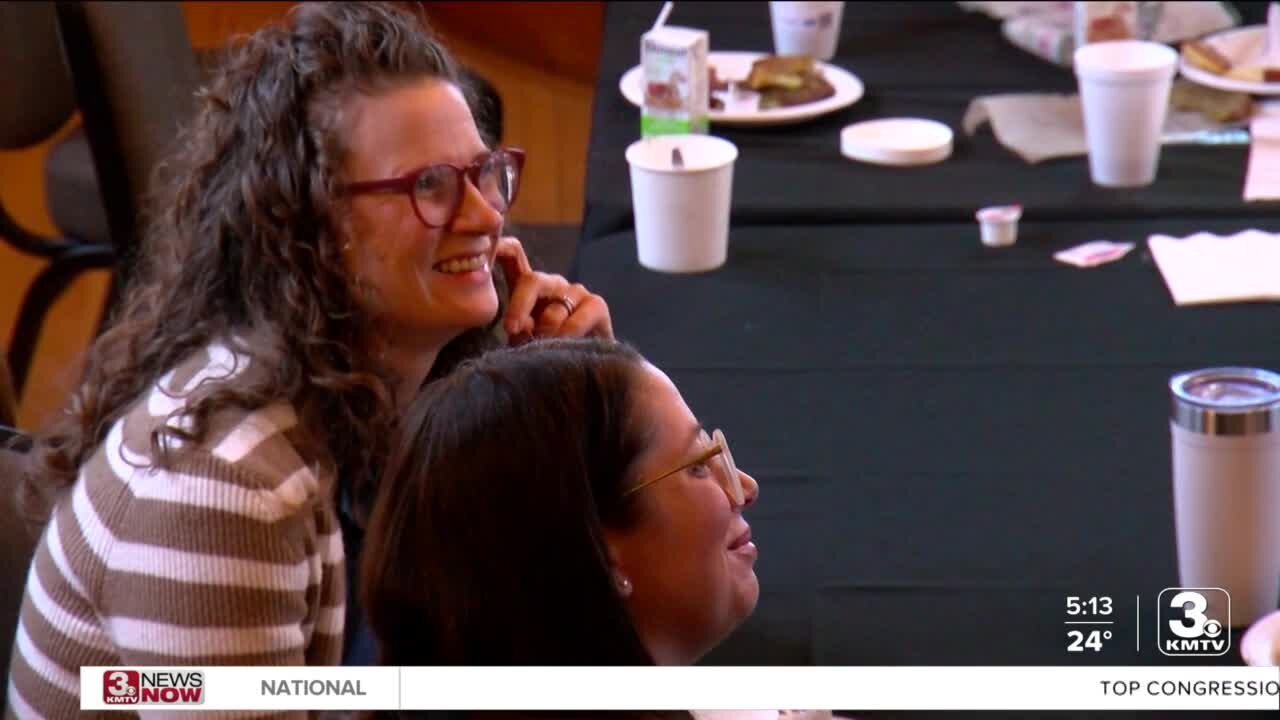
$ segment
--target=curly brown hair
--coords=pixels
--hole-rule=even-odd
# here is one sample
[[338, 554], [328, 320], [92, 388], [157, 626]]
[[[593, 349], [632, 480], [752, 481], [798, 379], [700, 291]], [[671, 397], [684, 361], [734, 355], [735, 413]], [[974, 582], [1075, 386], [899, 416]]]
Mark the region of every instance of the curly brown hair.
[[[30, 515], [43, 518], [114, 423], [154, 381], [193, 352], [218, 339], [268, 370], [253, 381], [223, 385], [174, 412], [189, 417], [187, 429], [179, 429], [172, 416], [150, 437], [155, 463], [166, 468], [173, 460], [166, 435], [198, 443], [214, 413], [227, 408], [256, 409], [280, 400], [290, 401], [317, 453], [362, 497], [374, 481], [394, 422], [393, 382], [358, 353], [370, 325], [343, 265], [341, 219], [346, 207], [336, 190], [344, 157], [345, 110], [354, 94], [376, 95], [431, 76], [456, 84], [474, 101], [449, 53], [432, 37], [422, 16], [399, 3], [301, 3], [282, 24], [269, 26], [232, 45], [208, 84], [197, 92], [194, 119], [180, 131], [174, 154], [157, 172], [148, 224], [130, 283], [106, 331], [91, 346], [81, 387], [56, 425], [39, 439], [22, 500]], [[488, 327], [475, 329], [443, 348], [428, 380], [438, 377], [462, 360], [497, 341], [497, 317]], [[500, 297], [506, 296], [505, 280], [495, 271]]]

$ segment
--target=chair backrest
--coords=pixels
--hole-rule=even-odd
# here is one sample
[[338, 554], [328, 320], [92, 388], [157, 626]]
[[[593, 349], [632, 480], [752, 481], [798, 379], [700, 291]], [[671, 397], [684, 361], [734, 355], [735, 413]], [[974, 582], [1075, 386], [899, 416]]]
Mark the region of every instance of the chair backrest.
[[18, 406], [15, 388], [6, 357], [4, 353], [0, 351], [0, 426], [17, 426], [17, 410]]
[[179, 124], [189, 118], [200, 79], [199, 66], [187, 32], [183, 11], [177, 2], [58, 2], [56, 6], [62, 43], [92, 151], [112, 238], [121, 259], [120, 271], [126, 273], [139, 236], [147, 195], [159, 163], [173, 146]]
[[[16, 432], [11, 428], [0, 427], [0, 678], [7, 678], [10, 653], [17, 625], [29, 566], [38, 540], [29, 533], [29, 524], [19, 514], [17, 503], [18, 484], [26, 461], [26, 449], [16, 450], [8, 449], [6, 441]], [[0, 690], [0, 715], [4, 714], [5, 693]]]
[[54, 5], [50, 3], [0, 2], [0, 132], [0, 150], [21, 149], [38, 143], [51, 136], [66, 123], [76, 109], [76, 100], [60, 46]]

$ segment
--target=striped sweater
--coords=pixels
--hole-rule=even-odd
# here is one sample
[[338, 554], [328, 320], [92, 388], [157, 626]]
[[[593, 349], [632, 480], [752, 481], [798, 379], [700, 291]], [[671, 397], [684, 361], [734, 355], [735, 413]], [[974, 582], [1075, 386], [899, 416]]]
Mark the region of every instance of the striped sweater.
[[171, 471], [151, 467], [150, 431], [197, 393], [255, 371], [247, 359], [215, 343], [160, 379], [110, 430], [107, 438], [81, 468], [76, 484], [55, 510], [32, 560], [13, 650], [6, 716], [64, 718], [79, 715], [79, 666], [338, 664], [341, 658], [346, 593], [343, 546], [332, 497], [332, 479], [321, 474], [317, 463], [300, 456], [295, 414], [289, 404], [277, 404], [252, 412], [228, 410], [211, 417], [207, 436], [198, 447], [186, 448]]

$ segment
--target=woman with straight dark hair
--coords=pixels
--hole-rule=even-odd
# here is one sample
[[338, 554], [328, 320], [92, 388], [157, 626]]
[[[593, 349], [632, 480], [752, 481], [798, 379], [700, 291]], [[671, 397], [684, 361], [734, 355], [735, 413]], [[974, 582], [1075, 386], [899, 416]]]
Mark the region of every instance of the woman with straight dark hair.
[[399, 665], [679, 665], [693, 663], [735, 629], [753, 610], [760, 590], [753, 568], [757, 552], [742, 511], [758, 497], [758, 483], [735, 467], [722, 432], [704, 430], [667, 376], [624, 344], [600, 340], [546, 340], [483, 355], [423, 391], [410, 410], [382, 479], [370, 523], [361, 574], [363, 598], [385, 663]]
[[[741, 512], [759, 497], [756, 480], [736, 468], [723, 433], [704, 429], [668, 377], [627, 345], [602, 339], [556, 339], [495, 351], [469, 362], [420, 393], [399, 433], [375, 503], [361, 569], [361, 592], [385, 663], [397, 665], [505, 665], [626, 666], [691, 664], [729, 635], [753, 611], [760, 591], [753, 567], [758, 552]], [[831, 720], [829, 711], [731, 711], [454, 713], [468, 718], [544, 718], [751, 720]]]

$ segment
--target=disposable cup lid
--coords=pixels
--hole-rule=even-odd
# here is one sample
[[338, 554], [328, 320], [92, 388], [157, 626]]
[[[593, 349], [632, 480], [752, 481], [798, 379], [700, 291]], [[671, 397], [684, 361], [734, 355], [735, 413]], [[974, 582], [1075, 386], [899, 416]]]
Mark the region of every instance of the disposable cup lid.
[[841, 151], [846, 157], [866, 162], [889, 165], [918, 165], [938, 162], [949, 157], [952, 151], [953, 133], [950, 127], [942, 123], [922, 118], [889, 118], [856, 123], [845, 127], [841, 133]]

